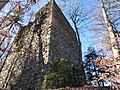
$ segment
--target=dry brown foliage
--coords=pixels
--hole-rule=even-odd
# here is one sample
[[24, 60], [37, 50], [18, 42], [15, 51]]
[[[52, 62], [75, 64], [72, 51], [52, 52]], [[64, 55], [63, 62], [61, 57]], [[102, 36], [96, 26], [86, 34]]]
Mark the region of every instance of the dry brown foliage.
[[92, 62], [94, 62], [98, 67], [99, 68], [95, 68], [101, 72], [102, 73], [100, 73], [98, 78], [94, 78], [93, 82], [104, 80], [110, 82], [115, 85], [119, 85], [120, 83], [120, 76], [117, 75], [118, 71], [119, 65], [118, 65], [115, 63], [119, 60], [116, 58], [112, 58], [114, 57], [109, 58], [105, 58], [104, 57], [100, 58], [97, 58], [97, 60], [92, 60]]

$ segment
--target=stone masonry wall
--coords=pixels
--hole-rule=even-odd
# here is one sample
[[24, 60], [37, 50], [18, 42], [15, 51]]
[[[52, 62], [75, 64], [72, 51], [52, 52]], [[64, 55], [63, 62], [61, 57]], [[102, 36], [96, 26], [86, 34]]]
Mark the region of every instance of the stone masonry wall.
[[73, 64], [78, 65], [79, 63], [79, 57], [81, 57], [81, 55], [79, 55], [79, 48], [77, 42], [76, 35], [74, 31], [68, 22], [63, 14], [60, 9], [55, 2], [53, 2], [52, 21], [51, 35], [50, 42], [50, 52], [49, 57], [50, 55], [49, 59], [53, 59], [64, 58], [71, 61]]
[[48, 44], [50, 40], [49, 41], [50, 34], [51, 20], [51, 10], [50, 12], [52, 2], [50, 2], [36, 14], [36, 18], [34, 22], [28, 23], [30, 24], [24, 27], [21, 27], [15, 39], [10, 52], [7, 58], [6, 63], [0, 75], [0, 87], [5, 88], [7, 88], [13, 90], [41, 90], [42, 76], [42, 69], [44, 68], [44, 64], [45, 62], [45, 65], [48, 60], [49, 46]]
[[5, 65], [0, 74], [0, 88], [7, 88], [13, 90], [41, 90], [42, 83], [43, 79], [43, 75], [44, 69], [48, 68], [50, 62], [52, 65], [52, 60], [57, 59], [64, 58], [71, 61], [76, 67], [79, 65], [79, 57], [81, 57], [81, 55], [79, 55], [79, 48], [77, 44], [77, 41], [76, 36], [74, 31], [68, 22], [65, 18], [61, 11], [54, 1], [55, 0], [51, 0], [48, 4], [39, 11], [36, 15], [35, 21], [30, 23], [26, 26], [25, 27], [21, 27], [14, 41], [11, 49], [6, 61]]
[[50, 47], [49, 57], [49, 61], [54, 59], [63, 58], [69, 60], [77, 70], [78, 67], [80, 71], [78, 73], [80, 72], [80, 77], [79, 75], [80, 80], [76, 81], [81, 85], [84, 85], [85, 84], [84, 80], [85, 82], [84, 69], [82, 63], [82, 55], [79, 51], [81, 47], [78, 46], [78, 44], [77, 40], [76, 35], [73, 29], [70, 25], [69, 23], [60, 9], [54, 1], [53, 0], [52, 7], [53, 5], [52, 10], [53, 10], [52, 13], [52, 25], [51, 29], [50, 42], [49, 49]]

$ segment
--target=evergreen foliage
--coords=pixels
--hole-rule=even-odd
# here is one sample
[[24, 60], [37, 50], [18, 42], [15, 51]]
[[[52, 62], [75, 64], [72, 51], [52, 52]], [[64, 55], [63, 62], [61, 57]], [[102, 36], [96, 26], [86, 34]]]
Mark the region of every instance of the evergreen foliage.
[[52, 67], [50, 71], [47, 73], [46, 80], [46, 84], [47, 88], [54, 88], [65, 87], [70, 85], [72, 80], [72, 74], [71, 63], [68, 61], [62, 58], [63, 59], [53, 60], [53, 62]]
[[51, 69], [47, 74], [45, 77], [46, 81], [46, 88], [58, 88], [65, 87], [70, 86], [68, 87], [73, 86], [80, 85], [80, 76], [79, 78], [80, 74], [80, 69], [75, 68], [73, 64], [71, 64], [68, 60], [61, 58], [62, 59], [53, 60], [52, 68]]
[[[86, 80], [88, 85], [95, 85], [100, 86], [104, 84], [103, 81], [98, 81], [93, 83], [92, 81], [96, 78], [98, 78], [100, 73], [101, 73], [98, 69], [97, 71], [98, 66], [93, 62], [92, 61], [92, 60], [96, 60], [98, 57], [102, 57], [101, 53], [100, 55], [100, 50], [98, 53], [93, 47], [89, 47], [86, 55], [85, 54], [85, 59], [84, 64], [85, 68]], [[101, 85], [101, 83], [102, 83], [102, 84]]]

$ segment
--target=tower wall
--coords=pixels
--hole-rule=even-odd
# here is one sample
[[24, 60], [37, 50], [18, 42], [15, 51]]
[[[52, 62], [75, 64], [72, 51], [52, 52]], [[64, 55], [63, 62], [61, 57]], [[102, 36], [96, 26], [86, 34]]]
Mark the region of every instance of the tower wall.
[[79, 63], [79, 57], [81, 57], [81, 55], [79, 55], [79, 48], [77, 42], [76, 35], [74, 31], [68, 22], [63, 14], [60, 9], [55, 2], [53, 2], [52, 13], [52, 26], [51, 31], [50, 46], [50, 52], [49, 57], [50, 55], [49, 59], [65, 58], [65, 59], [69, 60], [74, 64], [78, 65]]
[[81, 55], [79, 55], [79, 48], [77, 42], [76, 36], [74, 31], [64, 16], [59, 8], [54, 1], [55, 0], [51, 0], [48, 4], [39, 11], [35, 16], [35, 21], [30, 23], [26, 26], [25, 27], [21, 27], [17, 34], [12, 46], [12, 47], [8, 56], [5, 64], [0, 75], [0, 87], [5, 88], [7, 88], [13, 90], [41, 90], [41, 85], [43, 78], [43, 73], [45, 68], [48, 68], [50, 62], [52, 65], [52, 60], [57, 59], [63, 58], [71, 61], [72, 64], [76, 66], [80, 65], [79, 62], [79, 57], [81, 57]]
[[2, 71], [0, 74], [0, 87], [5, 88], [7, 88], [13, 90], [41, 90], [43, 74], [44, 63], [46, 64], [48, 61], [49, 48], [50, 36], [52, 15], [51, 12], [51, 3], [53, 2], [49, 2], [48, 4], [37, 13], [35, 17], [36, 17], [34, 22], [30, 22], [27, 26], [23, 27], [20, 27], [20, 29], [17, 34], [12, 46], [9, 54], [7, 58], [6, 62]]

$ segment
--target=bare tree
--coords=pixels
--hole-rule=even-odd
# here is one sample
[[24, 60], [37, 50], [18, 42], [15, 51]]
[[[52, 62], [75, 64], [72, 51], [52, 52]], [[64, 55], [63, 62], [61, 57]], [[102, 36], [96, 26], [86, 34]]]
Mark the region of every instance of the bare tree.
[[[24, 14], [30, 10], [31, 6], [37, 2], [38, 1], [40, 0], [30, 0], [24, 1], [24, 4], [22, 3], [23, 1], [18, 0], [16, 1], [9, 1], [9, 0], [2, 3], [1, 1], [0, 3], [3, 4], [3, 7], [6, 3], [6, 6], [8, 1], [10, 6], [11, 6], [8, 12], [6, 13], [5, 14], [3, 17], [0, 17], [0, 60], [2, 60], [2, 64], [3, 63], [0, 69], [0, 73], [6, 61], [6, 58], [12, 44], [12, 41], [10, 40], [13, 40], [15, 35], [16, 35], [18, 29], [22, 24], [21, 22], [25, 21], [24, 20]], [[30, 20], [27, 21], [30, 21], [33, 16], [33, 12], [31, 12], [30, 15]], [[2, 6], [1, 9], [3, 8]], [[4, 14], [4, 10], [3, 13]]]
[[[116, 57], [118, 59], [117, 64], [120, 65], [120, 57], [119, 46], [116, 35], [115, 36], [114, 28], [110, 20], [106, 10], [105, 5], [103, 1], [104, 0], [100, 0], [100, 5], [101, 3], [102, 10], [104, 21], [107, 27], [109, 34], [110, 39], [111, 41], [113, 54], [115, 59]], [[117, 74], [120, 75], [120, 72], [118, 68]], [[109, 6], [109, 8], [110, 8], [110, 7]]]
[[112, 1], [117, 3], [120, 4], [120, 1], [116, 0], [112, 0]]
[[8, 0], [1, 0], [0, 3], [0, 12], [1, 10], [9, 1], [10, 0]]
[[[100, 43], [104, 44], [102, 48], [103, 48], [104, 52], [107, 53], [107, 57], [105, 54], [105, 57], [99, 58], [95, 61], [94, 60], [95, 64], [99, 67], [96, 69], [98, 69], [102, 72], [99, 76], [101, 77], [95, 80], [103, 80], [108, 81], [115, 84], [115, 85], [120, 84], [119, 78], [120, 76], [119, 66], [120, 64], [120, 52], [119, 48], [120, 49], [119, 45], [120, 41], [119, 38], [120, 38], [119, 34], [120, 26], [120, 19], [119, 15], [120, 15], [119, 11], [120, 5], [114, 0], [99, 0], [100, 2], [100, 4], [102, 8], [97, 11], [97, 15], [95, 16], [93, 16], [95, 20], [94, 28], [91, 29], [95, 30], [96, 34], [98, 34], [102, 35], [101, 36], [100, 35], [101, 41]], [[108, 55], [109, 51], [110, 53], [108, 57]], [[111, 52], [112, 50], [112, 54]], [[98, 32], [99, 30], [99, 33]]]
[[79, 48], [79, 53], [80, 57], [79, 60], [79, 64], [81, 64], [82, 66], [82, 70], [83, 68], [82, 72], [84, 76], [85, 79], [85, 74], [83, 66], [82, 58], [81, 59], [82, 55], [81, 46], [80, 33], [83, 28], [83, 24], [84, 25], [86, 24], [84, 23], [89, 17], [88, 16], [88, 12], [84, 9], [83, 4], [82, 2], [75, 0], [76, 1], [72, 2], [70, 6], [68, 7], [70, 8], [66, 8], [69, 10], [66, 10], [66, 12], [69, 18], [72, 22], [74, 29], [76, 33], [77, 40]]

